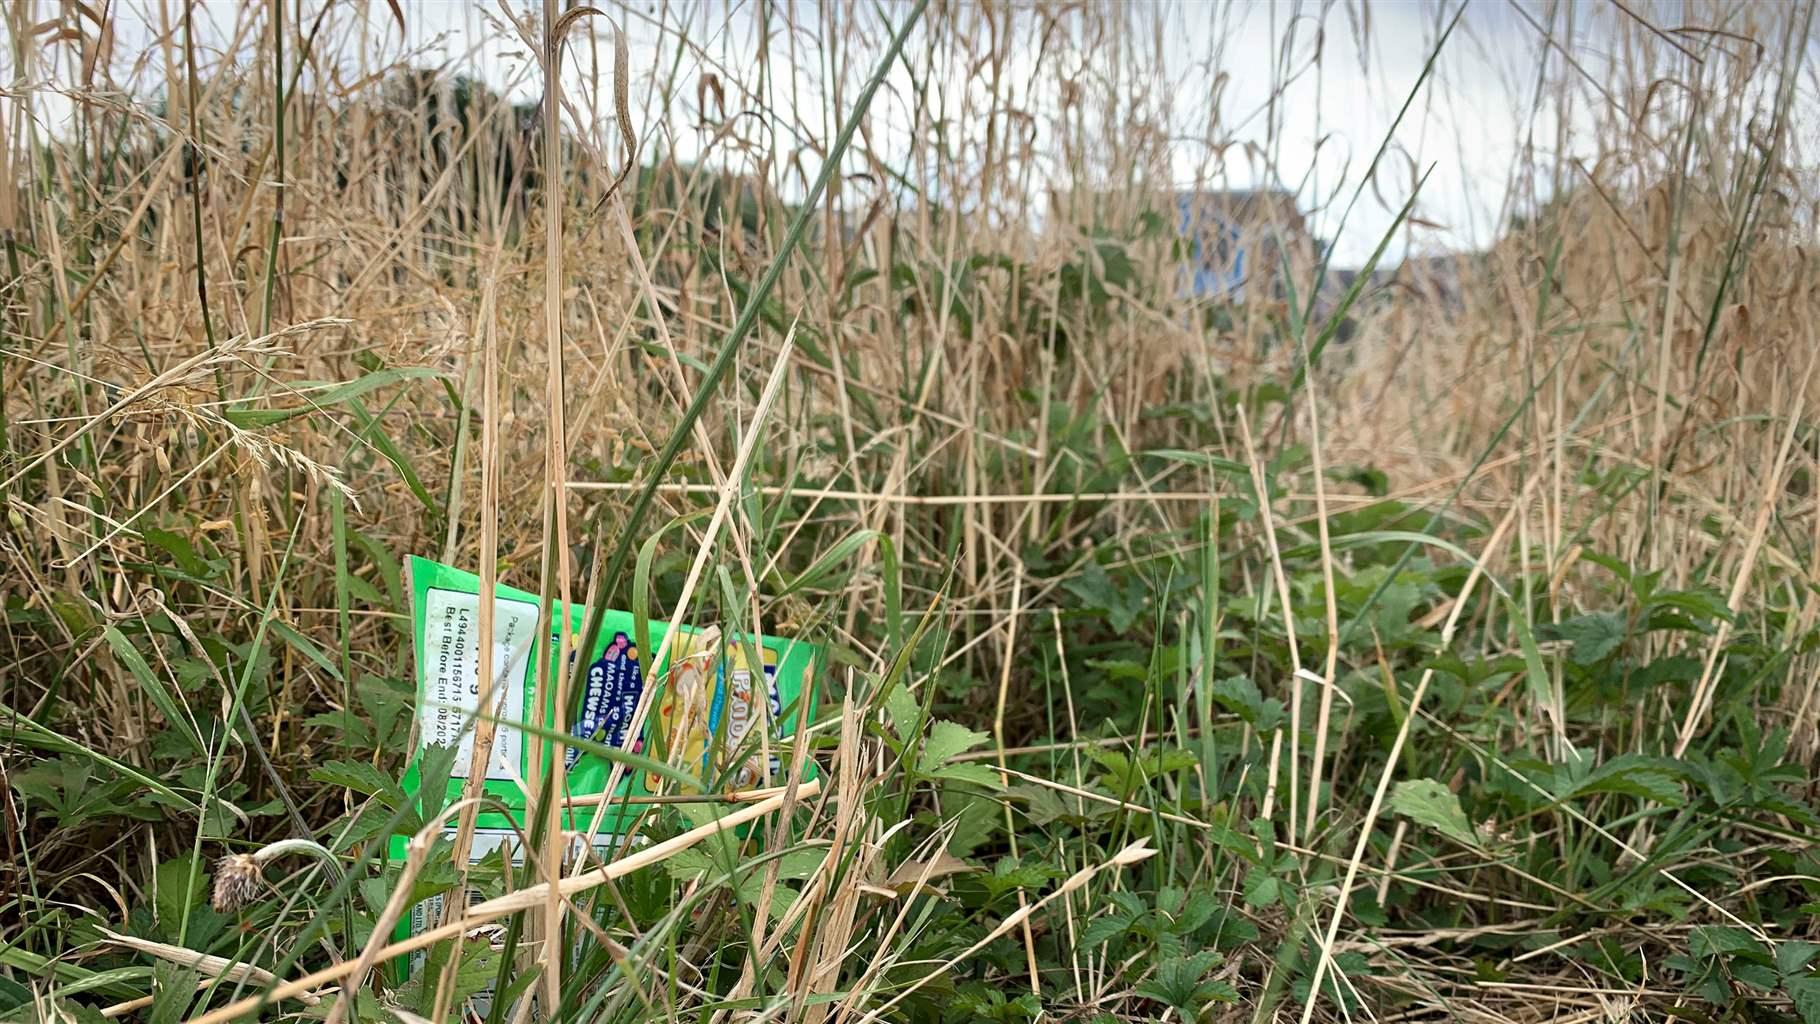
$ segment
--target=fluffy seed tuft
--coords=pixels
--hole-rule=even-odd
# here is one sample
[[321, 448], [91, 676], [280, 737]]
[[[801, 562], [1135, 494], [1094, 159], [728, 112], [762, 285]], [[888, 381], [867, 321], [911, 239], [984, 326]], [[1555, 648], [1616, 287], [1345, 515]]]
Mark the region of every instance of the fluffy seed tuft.
[[212, 896], [212, 906], [220, 913], [233, 913], [258, 897], [264, 879], [259, 861], [252, 854], [230, 854], [219, 860]]

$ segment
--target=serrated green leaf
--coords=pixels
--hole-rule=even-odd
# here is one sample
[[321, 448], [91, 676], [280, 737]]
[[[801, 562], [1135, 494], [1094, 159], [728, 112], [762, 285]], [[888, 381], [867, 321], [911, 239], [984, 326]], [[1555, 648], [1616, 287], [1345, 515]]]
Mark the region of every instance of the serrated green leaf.
[[1198, 930], [1210, 920], [1220, 907], [1219, 901], [1211, 894], [1203, 892], [1197, 892], [1190, 896], [1174, 921], [1174, 929], [1184, 934], [1188, 934]]
[[[464, 942], [462, 947], [460, 964], [455, 969], [451, 995], [452, 1005], [459, 1007], [472, 996], [490, 989], [496, 979], [499, 953], [487, 942]], [[433, 1013], [444, 971], [454, 947], [454, 942], [442, 942], [431, 947], [422, 972], [412, 979], [399, 993], [401, 1003], [415, 1001], [420, 1013]]]
[[[956, 857], [966, 857], [1004, 830], [1005, 822], [1002, 804], [990, 799], [966, 800], [959, 811], [948, 815], [951, 826], [947, 852]], [[965, 800], [960, 794], [955, 793], [956, 800]]]
[[1213, 699], [1229, 712], [1237, 715], [1259, 732], [1268, 732], [1278, 727], [1283, 717], [1283, 705], [1275, 698], [1264, 698], [1257, 686], [1248, 676], [1236, 675], [1219, 680], [1212, 686]]
[[1627, 625], [1625, 618], [1618, 613], [1603, 612], [1568, 618], [1549, 629], [1550, 635], [1572, 642], [1571, 660], [1577, 665], [1588, 666], [1598, 663], [1614, 651], [1626, 639]]
[[971, 729], [952, 721], [936, 721], [932, 727], [918, 754], [918, 770], [925, 774], [930, 774], [956, 756], [970, 750], [989, 739], [989, 734], [982, 731]]
[[1611, 793], [1633, 796], [1676, 807], [1685, 801], [1677, 763], [1664, 759], [1627, 754], [1609, 760], [1596, 768], [1571, 788], [1571, 795], [1579, 796], [1600, 793]]
[[1770, 964], [1745, 961], [1734, 961], [1730, 966], [1730, 971], [1734, 980], [1740, 981], [1765, 994], [1771, 993], [1778, 987], [1781, 980], [1780, 976]]
[[432, 745], [423, 749], [419, 762], [419, 786], [417, 795], [421, 803], [422, 820], [429, 821], [440, 815], [448, 800], [451, 777], [460, 749], [457, 745], [440, 746]]
[[1031, 824], [1037, 826], [1044, 826], [1072, 813], [1076, 810], [1063, 802], [1061, 796], [1047, 787], [1033, 786], [1020, 786], [1014, 790], [1026, 803], [1026, 815]]
[[920, 727], [921, 706], [904, 685], [896, 685], [886, 696], [884, 701], [888, 722], [901, 739], [909, 739]]
[[335, 760], [311, 769], [309, 776], [312, 780], [335, 786], [345, 787], [363, 795], [377, 797], [394, 810], [404, 802], [404, 793], [391, 777], [365, 762]]
[[196, 552], [189, 539], [178, 533], [153, 527], [147, 527], [140, 532], [143, 539], [168, 554], [183, 573], [198, 579], [211, 579], [220, 573]]
[[826, 858], [826, 849], [794, 849], [785, 853], [778, 860], [777, 876], [781, 879], [792, 880], [807, 880], [820, 870]]
[[1281, 883], [1272, 873], [1262, 867], [1253, 867], [1246, 875], [1243, 888], [1243, 896], [1246, 906], [1256, 909], [1265, 907], [1276, 903], [1280, 895]]
[[1434, 780], [1405, 780], [1397, 784], [1390, 798], [1391, 809], [1419, 824], [1435, 830], [1464, 845], [1476, 847], [1478, 843], [1475, 833], [1462, 808], [1458, 797], [1443, 784]]
[[1129, 928], [1132, 919], [1126, 914], [1116, 912], [1091, 919], [1081, 930], [1078, 941], [1081, 948], [1091, 950], [1124, 934]]
[[1820, 1024], [1820, 974], [1809, 973], [1804, 975], [1783, 978], [1783, 987], [1793, 1003], [1804, 1024]]
[[1204, 950], [1185, 956], [1176, 956], [1159, 963], [1150, 979], [1135, 987], [1135, 994], [1170, 1005], [1190, 1017], [1198, 1015], [1207, 1003], [1234, 1001], [1236, 997], [1230, 986], [1218, 983], [1203, 984], [1201, 979], [1222, 960], [1216, 951]]
[[177, 936], [184, 920], [193, 908], [201, 904], [210, 887], [210, 875], [194, 855], [187, 854], [162, 862], [155, 870], [153, 880], [155, 889], [153, 905], [161, 932], [173, 938]]
[[147, 1020], [149, 1024], [177, 1024], [184, 1019], [196, 996], [198, 977], [196, 970], [180, 968], [171, 962], [159, 961], [153, 967], [154, 985], [153, 1000]]
[[1689, 950], [1695, 957], [1728, 956], [1747, 954], [1765, 955], [1761, 943], [1745, 929], [1727, 926], [1708, 925], [1695, 927], [1689, 935]]
[[950, 764], [931, 773], [932, 778], [975, 785], [997, 790], [1003, 787], [1000, 775], [987, 765], [974, 763], [972, 764]]
[[1088, 561], [1077, 576], [1062, 584], [1065, 589], [1080, 599], [1083, 608], [1104, 613], [1108, 623], [1116, 633], [1123, 635], [1133, 626], [1144, 609], [1146, 598], [1141, 589], [1129, 585], [1119, 586], [1098, 562]]
[[698, 847], [681, 850], [663, 861], [665, 870], [671, 877], [684, 882], [690, 881], [714, 871], [715, 867], [707, 852]]

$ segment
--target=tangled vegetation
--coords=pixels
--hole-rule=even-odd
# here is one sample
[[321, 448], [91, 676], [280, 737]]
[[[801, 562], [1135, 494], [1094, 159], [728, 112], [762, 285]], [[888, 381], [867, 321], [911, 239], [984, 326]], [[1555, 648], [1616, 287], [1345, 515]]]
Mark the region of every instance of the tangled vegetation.
[[[1814, 101], [1811, 11], [1741, 4], [1602, 9], [1521, 27], [1541, 61], [1528, 122], [1559, 125], [1556, 152], [1513, 168], [1509, 224], [1483, 252], [1342, 276], [1318, 240], [1285, 232], [1242, 300], [1189, 294], [1169, 173], [1183, 145], [1238, 155], [1246, 111], [1216, 110], [1186, 142], [1164, 70], [1176, 56], [1144, 7], [918, 3], [869, 10], [763, 5], [755, 70], [734, 69], [702, 16], [608, 11], [661, 34], [658, 66], [629, 68], [604, 18], [564, 18], [568, 91], [551, 107], [411, 59], [375, 66], [358, 41], [410, 28], [400, 5], [248, 6], [212, 39], [183, 8], [152, 12], [147, 62], [122, 62], [111, 8], [9, 6], [10, 82], [0, 88], [0, 808], [0, 1018], [19, 1021], [252, 1019], [924, 1022], [1074, 1020], [1820, 1021], [1820, 545], [1814, 186], [1798, 123]], [[456, 863], [444, 828], [462, 809], [401, 788], [415, 721], [407, 556], [416, 553], [545, 595], [818, 643], [829, 652], [814, 722], [777, 755], [815, 762], [816, 784], [775, 794], [736, 831], [726, 804], [674, 792], [650, 803], [595, 883], [550, 900], [564, 839], [538, 834], [539, 857]], [[489, 908], [409, 958], [390, 944], [401, 907], [468, 889]], [[1389, 145], [1336, 196], [1400, 208], [1393, 237], [1420, 237], [1421, 194], [1393, 183]], [[496, 31], [524, 40], [531, 82], [556, 46], [531, 15]], [[829, 95], [803, 102], [778, 82], [814, 65]], [[1445, 3], [1422, 53], [1466, 45]], [[1302, 74], [1347, 57], [1285, 36]], [[1323, 7], [1326, 33], [1374, 31]]]

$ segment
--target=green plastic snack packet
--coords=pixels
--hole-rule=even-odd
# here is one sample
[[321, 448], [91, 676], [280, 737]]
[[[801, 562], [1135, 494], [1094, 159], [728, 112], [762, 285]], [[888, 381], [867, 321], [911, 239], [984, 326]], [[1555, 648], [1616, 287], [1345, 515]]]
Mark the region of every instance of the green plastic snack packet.
[[[586, 684], [567, 717], [569, 737], [657, 760], [693, 777], [695, 791], [742, 789], [782, 783], [784, 767], [775, 741], [794, 734], [797, 723], [813, 713], [820, 648], [804, 642], [774, 637], [733, 636], [722, 640], [718, 631], [683, 627], [655, 671], [637, 640], [633, 614], [609, 609], [587, 660]], [[420, 793], [426, 749], [456, 747], [447, 785], [447, 803], [460, 799], [469, 778], [477, 722], [487, 716], [498, 722], [482, 789], [508, 812], [480, 812], [470, 859], [474, 863], [497, 851], [509, 851], [515, 864], [524, 862], [517, 829], [531, 832], [527, 814], [538, 794], [526, 790], [535, 751], [542, 750], [546, 775], [554, 745], [521, 724], [553, 722], [554, 696], [537, 693], [536, 658], [555, 658], [562, 635], [538, 636], [538, 595], [496, 585], [492, 634], [493, 707], [481, 709], [479, 583], [477, 575], [414, 556], [408, 566], [416, 676], [417, 742], [401, 786], [414, 798]], [[657, 771], [625, 769], [610, 799], [603, 796], [613, 765], [608, 758], [579, 747], [566, 747], [567, 795], [579, 805], [564, 814], [563, 827], [581, 853], [582, 836], [593, 835], [595, 852], [608, 856], [640, 808], [620, 802], [621, 797], [650, 795], [661, 781]], [[418, 903], [397, 931], [402, 938], [436, 924], [443, 901], [437, 897]], [[583, 628], [586, 609], [555, 604], [551, 617], [575, 635]], [[655, 686], [645, 724], [632, 736], [630, 724], [645, 690]], [[669, 623], [652, 620], [647, 628], [652, 653], [663, 646]], [[393, 836], [390, 849], [393, 859], [403, 859], [406, 837]]]

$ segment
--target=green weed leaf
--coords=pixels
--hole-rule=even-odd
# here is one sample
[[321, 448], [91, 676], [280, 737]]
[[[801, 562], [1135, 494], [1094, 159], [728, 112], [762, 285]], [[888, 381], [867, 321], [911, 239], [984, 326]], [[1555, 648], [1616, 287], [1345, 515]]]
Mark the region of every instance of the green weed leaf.
[[390, 809], [396, 809], [406, 801], [405, 793], [390, 776], [365, 762], [335, 760], [328, 762], [311, 770], [309, 774], [312, 780], [349, 789], [366, 796], [377, 797]]
[[1001, 775], [985, 764], [951, 764], [929, 773], [932, 778], [954, 782], [964, 783], [994, 789], [1002, 788]]
[[1690, 934], [1689, 949], [1693, 956], [1700, 958], [1749, 954], [1764, 956], [1763, 948], [1757, 939], [1744, 929], [1727, 926], [1708, 925], [1695, 927]]
[[1775, 960], [1778, 971], [1787, 976], [1795, 976], [1804, 970], [1816, 957], [1820, 957], [1820, 943], [1801, 941], [1786, 941], [1777, 945], [1775, 951]]
[[987, 732], [971, 729], [952, 721], [937, 721], [932, 725], [929, 735], [922, 746], [918, 756], [918, 770], [925, 775], [933, 774], [955, 756], [970, 750], [985, 742], [990, 737]]
[[182, 572], [196, 579], [207, 580], [219, 575], [219, 570], [198, 554], [189, 540], [181, 534], [166, 530], [150, 527], [140, 531], [143, 539], [168, 554]]
[[1478, 845], [1477, 837], [1461, 806], [1458, 796], [1437, 780], [1423, 779], [1403, 781], [1397, 784], [1390, 798], [1391, 809], [1419, 824], [1432, 829], [1464, 845], [1474, 847]]
[[210, 874], [194, 855], [187, 854], [162, 862], [154, 871], [154, 893], [153, 906], [160, 929], [163, 934], [174, 937], [178, 934], [184, 920], [194, 908], [201, 904], [210, 887]]
[[908, 739], [915, 734], [920, 726], [921, 706], [909, 692], [907, 687], [900, 684], [892, 688], [884, 701], [887, 718], [891, 727], [901, 739]]
[[1612, 759], [1594, 769], [1570, 791], [1576, 796], [1598, 793], [1622, 794], [1677, 807], [1684, 802], [1680, 771], [1674, 761], [1628, 753]]
[[1550, 636], [1572, 642], [1571, 660], [1579, 666], [1591, 666], [1601, 661], [1613, 652], [1626, 639], [1627, 625], [1624, 617], [1616, 613], [1602, 612], [1567, 619], [1549, 629]]
[[177, 1024], [184, 1019], [196, 995], [198, 973], [192, 969], [183, 969], [170, 962], [158, 961], [153, 967], [154, 987], [153, 1001], [147, 1018], [148, 1024]]
[[1237, 715], [1260, 733], [1266, 733], [1277, 728], [1282, 723], [1284, 710], [1281, 701], [1275, 698], [1264, 698], [1256, 684], [1247, 676], [1237, 675], [1219, 680], [1213, 685], [1213, 699], [1229, 712]]
[[1804, 1024], [1820, 1024], [1820, 975], [1810, 973], [1802, 975], [1784, 978], [1783, 985]]

